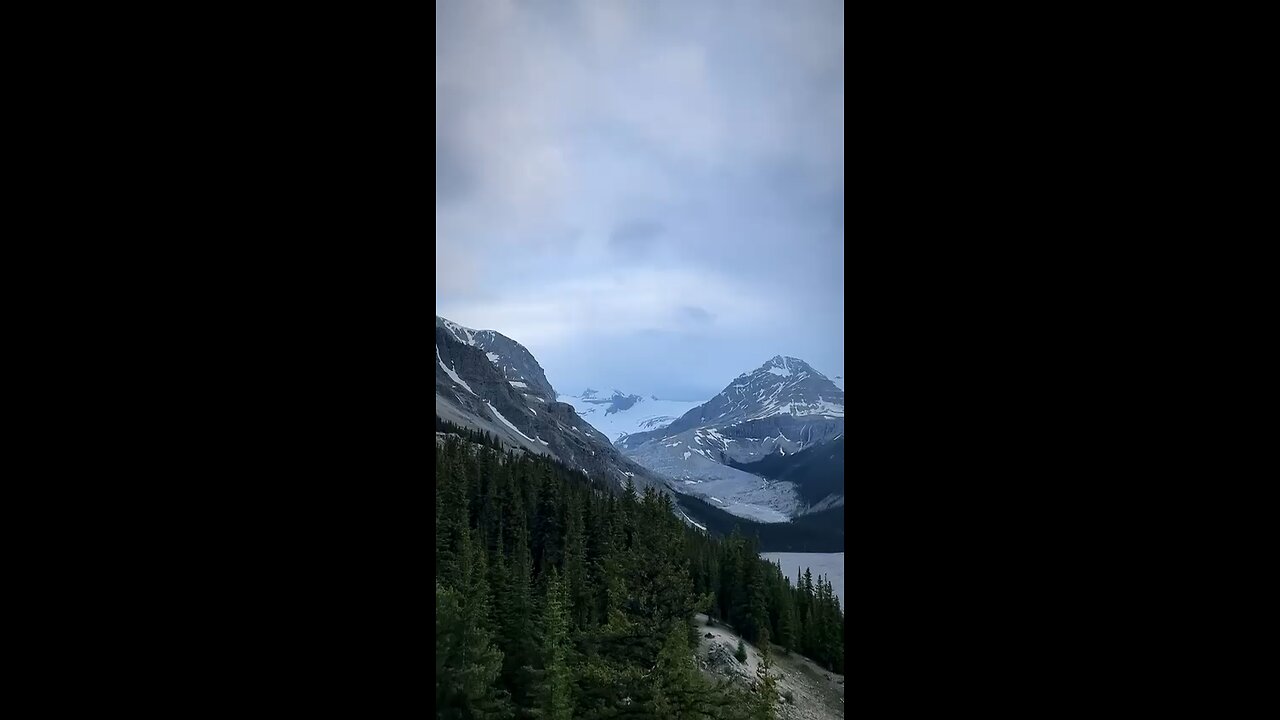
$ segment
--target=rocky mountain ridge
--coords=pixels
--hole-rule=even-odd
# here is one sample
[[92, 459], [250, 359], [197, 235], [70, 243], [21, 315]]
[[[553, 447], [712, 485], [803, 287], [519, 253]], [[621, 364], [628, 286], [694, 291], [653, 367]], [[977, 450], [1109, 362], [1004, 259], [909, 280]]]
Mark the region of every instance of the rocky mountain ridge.
[[[663, 428], [623, 436], [614, 443], [629, 457], [657, 474], [672, 478], [671, 487], [678, 492], [695, 495], [731, 513], [764, 522], [783, 522], [800, 514], [837, 506], [843, 502], [843, 451], [839, 452], [839, 492], [824, 492], [821, 499], [803, 491], [807, 473], [794, 471], [783, 479], [751, 473], [754, 464], [771, 457], [791, 455], [827, 444], [844, 436], [844, 390], [799, 358], [777, 355], [749, 373], [743, 373], [712, 399], [694, 408]], [[823, 472], [822, 486], [831, 487], [830, 472]], [[828, 464], [837, 462], [834, 452]], [[804, 467], [815, 468], [818, 464], [811, 462]]]
[[630, 477], [639, 486], [667, 487], [664, 481], [614, 448], [608, 438], [579, 416], [572, 405], [560, 402], [536, 359], [521, 344], [494, 331], [475, 331], [437, 316], [435, 332], [437, 416], [461, 426], [484, 430], [496, 436], [505, 446], [556, 457], [567, 464], [621, 485]]

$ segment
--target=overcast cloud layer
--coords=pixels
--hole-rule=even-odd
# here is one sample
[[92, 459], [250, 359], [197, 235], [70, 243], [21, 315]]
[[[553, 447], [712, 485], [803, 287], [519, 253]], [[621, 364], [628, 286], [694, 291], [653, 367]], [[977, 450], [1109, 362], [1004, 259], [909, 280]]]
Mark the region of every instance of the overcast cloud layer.
[[736, 377], [778, 354], [801, 357], [829, 376], [843, 375], [843, 11], [841, 2], [679, 2], [438, 0], [436, 14], [436, 313], [474, 329], [494, 329], [524, 344], [540, 361], [558, 392], [575, 394], [588, 385], [680, 399], [708, 399]]

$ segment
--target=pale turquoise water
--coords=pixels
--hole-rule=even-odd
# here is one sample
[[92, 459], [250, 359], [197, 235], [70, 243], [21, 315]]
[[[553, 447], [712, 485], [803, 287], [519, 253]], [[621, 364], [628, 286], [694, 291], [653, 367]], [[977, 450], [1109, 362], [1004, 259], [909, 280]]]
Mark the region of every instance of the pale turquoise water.
[[770, 562], [780, 562], [783, 573], [790, 579], [794, 587], [798, 580], [797, 569], [801, 577], [807, 567], [816, 581], [818, 574], [829, 578], [835, 594], [843, 607], [844, 577], [844, 552], [831, 553], [762, 552], [760, 556]]

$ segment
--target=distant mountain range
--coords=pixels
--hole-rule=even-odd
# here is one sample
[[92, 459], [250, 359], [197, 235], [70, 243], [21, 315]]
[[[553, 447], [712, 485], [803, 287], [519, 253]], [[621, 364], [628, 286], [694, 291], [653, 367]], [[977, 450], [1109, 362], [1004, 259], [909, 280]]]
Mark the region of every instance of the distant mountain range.
[[617, 441], [631, 434], [657, 430], [669, 425], [691, 409], [700, 405], [700, 401], [684, 401], [662, 400], [651, 394], [647, 397], [636, 394], [627, 394], [615, 389], [608, 396], [603, 396], [596, 390], [587, 387], [578, 396], [560, 395], [559, 400], [573, 404], [581, 416], [613, 441]]
[[735, 379], [708, 402], [659, 400], [656, 396], [586, 388], [577, 395], [558, 395], [534, 356], [518, 342], [493, 330], [473, 330], [436, 316], [436, 416], [461, 426], [488, 431], [506, 448], [553, 456], [571, 466], [620, 486], [630, 478], [640, 487], [651, 486], [692, 498], [679, 504], [681, 516], [698, 527], [729, 525], [732, 516], [767, 523], [781, 523], [812, 515], [814, 537], [829, 538], [840, 517], [830, 514], [844, 503], [844, 390], [799, 358], [779, 355]]
[[844, 391], [801, 359], [777, 355], [754, 370], [739, 376], [714, 398], [690, 410], [664, 428], [629, 434], [615, 441], [627, 456], [658, 474], [673, 479], [672, 489], [701, 498], [735, 515], [764, 522], [783, 522], [796, 516], [843, 505], [843, 443], [829, 452], [816, 450], [844, 438]]

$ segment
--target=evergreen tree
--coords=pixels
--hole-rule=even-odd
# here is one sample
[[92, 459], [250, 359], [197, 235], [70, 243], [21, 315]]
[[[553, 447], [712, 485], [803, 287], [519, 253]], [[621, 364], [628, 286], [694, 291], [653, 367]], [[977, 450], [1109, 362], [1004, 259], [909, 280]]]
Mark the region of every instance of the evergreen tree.
[[710, 684], [699, 675], [693, 661], [693, 654], [682, 623], [672, 622], [656, 662], [654, 677], [656, 688], [654, 703], [654, 716], [661, 718], [718, 718], [723, 705]]
[[[777, 637], [784, 652], [799, 650], [828, 668], [843, 672], [843, 616], [829, 579], [806, 574], [792, 587], [778, 565], [759, 559], [757, 542], [735, 530], [727, 539], [700, 533], [681, 524], [670, 495], [649, 487], [638, 493], [633, 480], [620, 490], [549, 459], [483, 447], [491, 438], [484, 432], [449, 427], [438, 419], [447, 434], [436, 448], [437, 713], [439, 717], [560, 718], [708, 718], [744, 720], [751, 712], [763, 718], [766, 696], [773, 697], [769, 637]], [[692, 654], [698, 640], [692, 619], [697, 611], [725, 620], [767, 655], [756, 692], [740, 692], [724, 681], [711, 685], [694, 669]]]
[[789, 654], [794, 646], [795, 639], [796, 619], [792, 590], [788, 581], [784, 580], [781, 589], [777, 596], [778, 616], [778, 640], [783, 649], [784, 653]]
[[504, 656], [492, 643], [490, 634], [482, 628], [474, 605], [469, 604], [461, 592], [436, 584], [436, 718], [482, 718], [503, 719], [512, 717], [508, 693], [496, 683]]
[[766, 629], [762, 634], [759, 646], [761, 658], [757, 666], [755, 694], [752, 704], [752, 717], [761, 720], [774, 720], [776, 713], [775, 707], [777, 700], [776, 680], [772, 674], [772, 655], [768, 633]]
[[527, 534], [522, 527], [518, 527], [513, 542], [513, 555], [507, 574], [507, 584], [500, 596], [501, 602], [500, 645], [505, 655], [502, 670], [503, 686], [510, 690], [512, 698], [518, 709], [528, 709], [536, 706], [536, 699], [533, 695], [535, 679], [532, 672], [536, 661], [537, 649], [535, 645], [531, 571], [532, 567], [527, 541]]
[[575, 627], [586, 627], [589, 608], [591, 602], [590, 592], [587, 583], [587, 568], [584, 527], [579, 495], [570, 493], [565, 518], [564, 563], [565, 582], [569, 601], [569, 612]]
[[552, 471], [549, 465], [543, 465], [539, 468], [540, 484], [535, 519], [532, 551], [538, 573], [545, 573], [550, 566], [559, 566], [561, 562], [561, 546], [564, 536], [564, 531], [560, 516], [563, 505], [560, 493], [562, 483], [553, 478]]
[[540, 716], [546, 720], [569, 720], [572, 716], [572, 707], [570, 695], [570, 680], [567, 656], [568, 616], [565, 604], [565, 591], [557, 570], [551, 567], [546, 584], [546, 592], [540, 626], [542, 638], [542, 688], [539, 699]]

